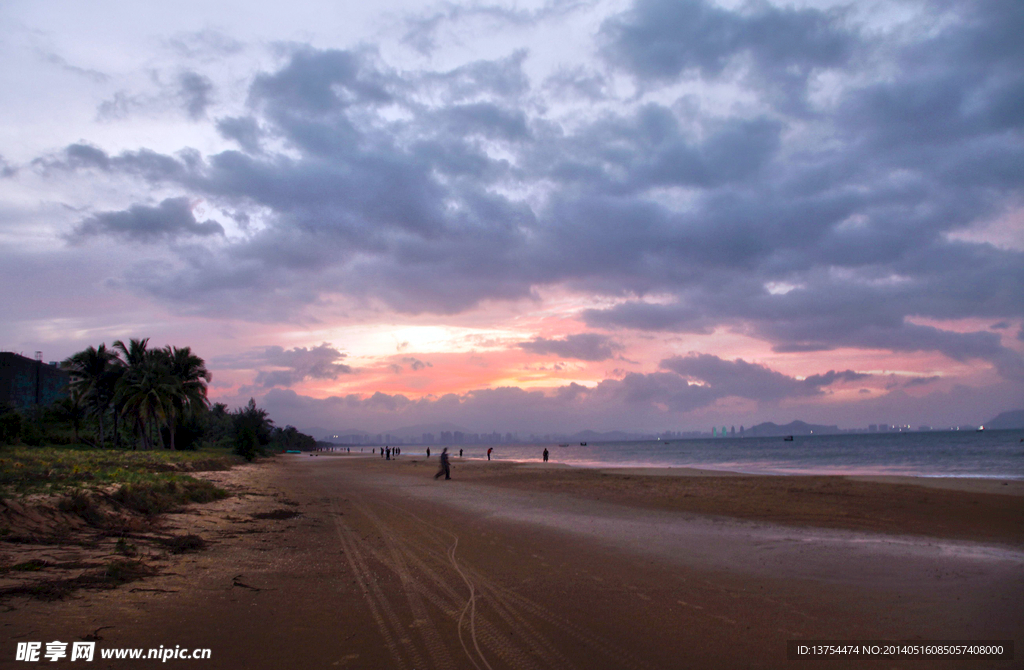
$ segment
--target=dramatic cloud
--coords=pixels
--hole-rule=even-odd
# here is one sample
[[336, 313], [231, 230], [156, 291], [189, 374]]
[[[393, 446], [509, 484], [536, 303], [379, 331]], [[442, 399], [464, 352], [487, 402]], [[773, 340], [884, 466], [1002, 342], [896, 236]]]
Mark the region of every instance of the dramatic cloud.
[[199, 236], [224, 235], [224, 228], [215, 221], [209, 220], [200, 222], [194, 216], [192, 203], [185, 197], [164, 199], [157, 207], [134, 205], [125, 211], [99, 213], [82, 221], [71, 234], [71, 240], [78, 240], [101, 235], [110, 235], [123, 237], [134, 241], [151, 242], [158, 240], [186, 236]]
[[614, 357], [623, 347], [606, 336], [594, 333], [585, 333], [568, 336], [558, 339], [536, 338], [530, 341], [519, 344], [520, 348], [535, 354], [550, 355], [587, 361], [603, 361]]
[[206, 110], [210, 103], [210, 96], [213, 89], [213, 85], [210, 79], [195, 72], [190, 71], [181, 74], [179, 78], [179, 95], [186, 111], [191, 119], [197, 120], [205, 116]]
[[672, 80], [689, 73], [707, 78], [719, 77], [729, 66], [752, 68], [759, 81], [802, 91], [810, 74], [817, 69], [843, 67], [858, 41], [841, 23], [841, 14], [809, 9], [776, 8], [766, 3], [748, 5], [748, 9], [734, 12], [702, 0], [637, 0], [629, 11], [605, 21], [601, 31], [607, 42], [606, 57], [613, 64], [624, 67], [642, 79]]
[[225, 368], [247, 370], [256, 369], [255, 385], [263, 388], [280, 387], [289, 387], [309, 379], [322, 380], [334, 380], [343, 375], [354, 374], [353, 368], [341, 362], [348, 356], [326, 342], [314, 347], [296, 347], [288, 350], [278, 346], [271, 346], [241, 354], [219, 357], [213, 363]]
[[396, 374], [400, 374], [404, 372], [405, 368], [404, 366], [408, 366], [413, 372], [417, 372], [426, 368], [434, 366], [430, 362], [426, 362], [410, 356], [404, 356], [400, 358], [398, 363], [392, 363], [388, 365], [388, 368]]
[[[555, 1], [528, 10], [505, 3], [439, 5], [414, 15], [389, 5], [387, 20], [371, 25], [355, 15], [303, 43], [304, 27], [242, 22], [196, 33], [183, 23], [128, 33], [157, 35], [121, 69], [98, 61], [26, 60], [46, 69], [45, 96], [14, 90], [2, 125], [26, 130], [0, 147], [0, 243], [7, 268], [28, 267], [47, 244], [92, 272], [96, 300], [152, 310], [151, 323], [168, 323], [179, 317], [309, 332], [307, 344], [357, 333], [370, 368], [415, 373], [431, 361], [459, 386], [448, 406], [485, 408], [483, 387], [503, 385], [538, 356], [563, 359], [521, 382], [549, 400], [587, 405], [599, 416], [625, 416], [614, 408], [645, 407], [645, 418], [708, 411], [724, 398], [754, 404], [827, 402], [855, 381], [884, 398], [882, 383], [846, 369], [896, 370], [936, 381], [893, 386], [920, 395], [957, 384], [1018, 389], [1024, 381], [1024, 246], [1014, 234], [1024, 223], [1024, 5], [1014, 0], [821, 8], [705, 0], [635, 0], [614, 5]], [[338, 398], [351, 396], [341, 352], [323, 345], [261, 351], [247, 366], [261, 388], [336, 380]], [[475, 327], [500, 341], [506, 363], [486, 368], [449, 332], [376, 341], [366, 333], [412, 325], [423, 330]], [[417, 413], [431, 375], [382, 375], [381, 397], [360, 386], [356, 397]], [[53, 307], [47, 320], [27, 306], [7, 320], [27, 351], [55, 330], [65, 310]], [[785, 358], [803, 379], [749, 362], [768, 356]], [[58, 98], [68, 101], [67, 119], [34, 125]], [[224, 352], [234, 345], [218, 326], [208, 326]], [[614, 358], [624, 362], [615, 380], [599, 364]], [[138, 323], [127, 307], [111, 323]], [[539, 396], [503, 392], [528, 406]], [[253, 334], [242, 350], [271, 341]], [[68, 290], [53, 284], [54, 305]], [[74, 40], [99, 40], [84, 30]]]
[[802, 380], [784, 375], [765, 366], [740, 359], [728, 361], [709, 354], [692, 354], [685, 357], [674, 357], [661, 361], [661, 368], [675, 372], [688, 380], [700, 382], [707, 387], [707, 391], [715, 397], [735, 396], [760, 401], [772, 402], [794, 397], [811, 396], [821, 393], [821, 388], [839, 381], [847, 382], [860, 380], [870, 376], [850, 370], [840, 372], [832, 371], [822, 374], [810, 376]]

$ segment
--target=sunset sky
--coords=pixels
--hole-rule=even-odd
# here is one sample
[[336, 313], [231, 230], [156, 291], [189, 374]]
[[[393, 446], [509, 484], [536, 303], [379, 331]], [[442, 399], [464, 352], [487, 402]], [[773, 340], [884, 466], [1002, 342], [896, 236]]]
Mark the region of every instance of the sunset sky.
[[796, 419], [837, 425], [978, 423], [1024, 403], [1024, 3], [1019, 0], [972, 2], [759, 2], [660, 0], [434, 3], [244, 2], [73, 2], [6, 0], [0, 8], [0, 280], [3, 290], [0, 349], [58, 361], [89, 345], [148, 336], [152, 345], [190, 345], [212, 370], [211, 399], [235, 407], [254, 397], [280, 426], [378, 431], [447, 420], [471, 431], [688, 430]]

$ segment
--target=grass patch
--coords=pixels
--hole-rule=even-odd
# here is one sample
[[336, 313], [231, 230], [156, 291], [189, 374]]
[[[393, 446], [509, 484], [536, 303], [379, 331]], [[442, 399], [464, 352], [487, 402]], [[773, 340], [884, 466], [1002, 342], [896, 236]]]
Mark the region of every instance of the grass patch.
[[171, 553], [178, 554], [204, 550], [207, 546], [207, 542], [200, 536], [193, 534], [175, 536], [162, 540], [162, 543]]
[[39, 559], [35, 559], [14, 565], [7, 568], [0, 569], [0, 573], [5, 573], [13, 571], [22, 572], [33, 572], [38, 571], [46, 567], [47, 563], [45, 560]]
[[127, 557], [135, 557], [138, 553], [137, 547], [132, 543], [123, 537], [120, 537], [115, 544], [115, 551]]
[[184, 476], [172, 475], [163, 480], [126, 484], [120, 487], [112, 496], [115, 501], [127, 508], [148, 516], [153, 516], [176, 509], [187, 503], [206, 503], [227, 497], [227, 492], [206, 481]]
[[100, 589], [112, 589], [120, 585], [157, 574], [157, 569], [138, 561], [115, 559], [102, 567], [85, 573], [75, 578], [45, 580], [33, 583], [0, 589], [0, 597], [13, 596], [23, 596], [50, 601], [62, 599], [79, 589], [85, 588]]
[[72, 488], [95, 488], [118, 484], [135, 484], [159, 480], [162, 475], [185, 472], [224, 470], [242, 462], [242, 458], [216, 450], [194, 451], [132, 451], [83, 447], [51, 447], [5, 447], [0, 453], [0, 497], [30, 493], [53, 493]]
[[65, 497], [59, 502], [58, 507], [61, 511], [78, 515], [90, 525], [96, 527], [101, 527], [105, 525], [107, 521], [106, 515], [99, 509], [93, 496], [87, 492], [83, 491], [77, 491]]

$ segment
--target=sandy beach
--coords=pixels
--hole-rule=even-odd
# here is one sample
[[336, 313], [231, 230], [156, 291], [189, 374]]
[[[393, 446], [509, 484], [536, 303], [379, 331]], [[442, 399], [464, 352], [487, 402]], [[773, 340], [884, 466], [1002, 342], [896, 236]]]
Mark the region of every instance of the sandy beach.
[[[750, 477], [708, 472], [599, 471], [453, 459], [453, 481], [434, 480], [438, 458], [390, 461], [356, 456], [303, 456], [208, 475], [237, 494], [166, 518], [167, 530], [200, 534], [212, 544], [207, 551], [180, 556], [151, 556], [158, 575], [111, 591], [82, 591], [57, 603], [10, 597], [3, 602], [1, 666], [11, 665], [17, 641], [95, 639], [99, 647], [186, 647], [211, 649], [210, 660], [168, 662], [210, 668], [731, 668], [836, 667], [1019, 668], [1024, 631], [1024, 509], [1019, 482], [870, 481], [837, 477]], [[1016, 640], [1017, 660], [907, 659], [789, 661], [785, 642], [797, 639]], [[123, 659], [108, 667], [156, 667]]]

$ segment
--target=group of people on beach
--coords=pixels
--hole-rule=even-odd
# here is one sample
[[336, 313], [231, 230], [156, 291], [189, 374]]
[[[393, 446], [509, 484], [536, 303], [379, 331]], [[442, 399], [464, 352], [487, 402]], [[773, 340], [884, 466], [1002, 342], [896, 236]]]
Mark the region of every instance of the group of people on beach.
[[390, 446], [385, 446], [387, 447], [381, 449], [380, 456], [386, 460], [391, 460], [392, 456], [397, 457], [401, 453], [401, 449], [398, 447], [391, 448]]

